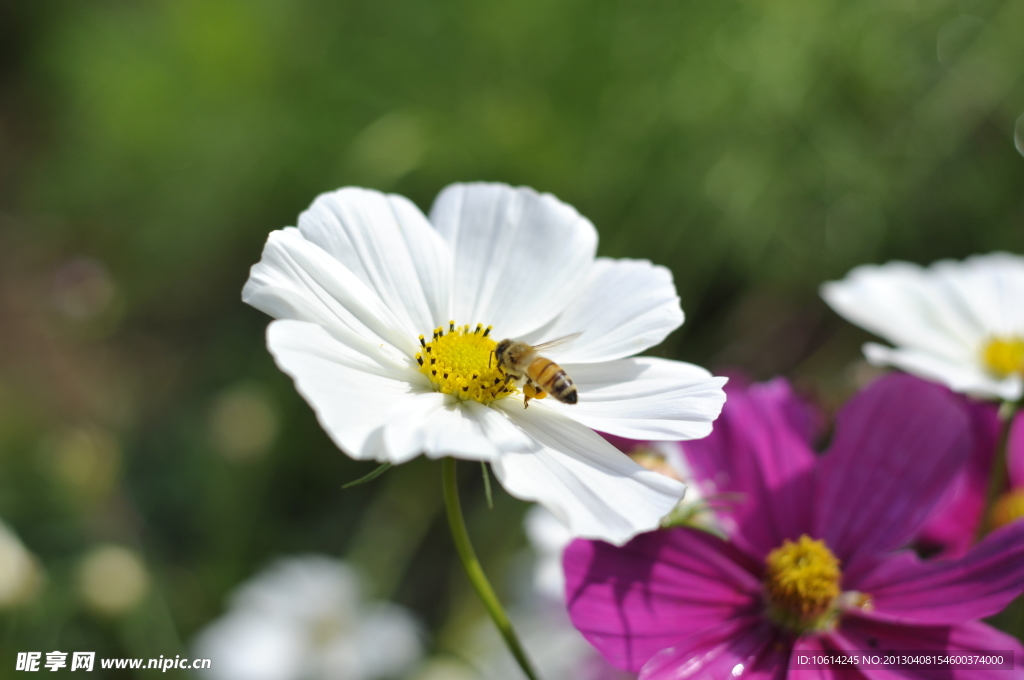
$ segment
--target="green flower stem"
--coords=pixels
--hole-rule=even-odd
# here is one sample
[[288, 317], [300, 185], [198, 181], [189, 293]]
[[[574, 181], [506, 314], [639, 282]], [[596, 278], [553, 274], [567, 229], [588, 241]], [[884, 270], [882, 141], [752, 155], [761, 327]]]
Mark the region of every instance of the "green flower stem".
[[989, 530], [991, 526], [991, 513], [995, 504], [1007, 483], [1007, 450], [1009, 434], [1018, 405], [1012, 402], [1003, 402], [999, 410], [999, 416], [1001, 423], [1000, 434], [993, 458], [984, 508], [978, 527], [976, 540], [980, 540]]
[[458, 494], [456, 472], [456, 460], [450, 457], [442, 459], [443, 493], [451, 533], [468, 579], [485, 607], [512, 654], [527, 677], [531, 680], [539, 680], [539, 676], [533, 669], [504, 610], [484, 573], [470, 541], [463, 515]]
[[367, 483], [375, 479], [393, 466], [390, 462], [385, 462], [366, 475], [351, 482], [346, 483], [342, 486], [342, 490]]

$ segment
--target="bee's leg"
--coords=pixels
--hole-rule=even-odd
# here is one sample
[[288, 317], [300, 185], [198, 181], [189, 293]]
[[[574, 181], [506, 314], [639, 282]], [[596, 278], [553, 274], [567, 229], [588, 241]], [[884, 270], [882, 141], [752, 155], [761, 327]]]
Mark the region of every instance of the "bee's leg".
[[529, 401], [536, 396], [539, 391], [533, 384], [532, 382], [528, 382], [523, 386], [524, 398], [524, 408], [528, 408]]
[[539, 385], [533, 384], [535, 393], [533, 396], [534, 399], [540, 400], [545, 398], [549, 394], [543, 390]]

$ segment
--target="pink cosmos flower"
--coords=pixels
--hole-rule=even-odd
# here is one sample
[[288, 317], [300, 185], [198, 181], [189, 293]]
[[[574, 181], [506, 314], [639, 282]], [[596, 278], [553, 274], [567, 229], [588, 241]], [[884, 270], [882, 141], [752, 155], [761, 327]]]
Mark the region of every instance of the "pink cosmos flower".
[[925, 552], [945, 557], [958, 557], [965, 554], [977, 538], [979, 524], [982, 520], [994, 453], [998, 444], [1001, 425], [998, 415], [998, 405], [991, 402], [982, 402], [960, 395], [953, 396], [961, 402], [970, 420], [973, 437], [973, 445], [967, 461], [955, 476], [945, 495], [921, 530], [915, 544]]
[[1002, 496], [998, 498], [994, 506], [992, 519], [995, 526], [1001, 526], [1024, 519], [1024, 411], [1017, 414], [1012, 423], [1007, 444], [1007, 467], [1009, 488]]
[[[974, 442], [968, 461], [954, 479], [943, 500], [921, 530], [915, 545], [927, 552], [946, 557], [958, 557], [966, 553], [976, 538], [984, 509], [994, 453], [997, 446], [1002, 425], [998, 413], [998, 406], [990, 402], [979, 402], [966, 397], [959, 397], [964, 403], [971, 420]], [[997, 499], [988, 520], [996, 529], [1024, 517], [1024, 413], [1018, 413], [1010, 429], [1007, 451], [1008, 486]]]
[[[874, 650], [1009, 650], [1014, 659], [1013, 677], [1020, 677], [1024, 656], [1022, 643], [978, 621], [997, 612], [1024, 590], [1024, 521], [999, 529], [958, 559], [924, 560], [904, 547], [919, 533], [971, 451], [971, 424], [962, 404], [942, 388], [904, 375], [890, 375], [876, 382], [841, 409], [828, 453], [816, 457], [793, 415], [794, 395], [782, 380], [732, 393], [713, 434], [703, 441], [686, 443], [688, 458], [704, 484], [745, 499], [721, 516], [730, 541], [689, 527], [643, 534], [621, 548], [597, 541], [575, 541], [566, 551], [567, 602], [573, 622], [613, 665], [640, 673], [640, 679], [836, 677], [855, 678], [932, 677], [934, 670], [850, 668], [790, 671], [790, 656], [795, 652]], [[940, 677], [992, 677], [973, 670], [941, 669]]]

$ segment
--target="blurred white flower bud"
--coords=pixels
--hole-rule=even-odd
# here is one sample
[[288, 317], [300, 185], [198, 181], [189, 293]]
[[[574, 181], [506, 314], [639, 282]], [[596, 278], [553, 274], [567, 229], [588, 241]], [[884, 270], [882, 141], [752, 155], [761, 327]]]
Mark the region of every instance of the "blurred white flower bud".
[[79, 570], [79, 590], [83, 601], [90, 609], [101, 614], [112, 616], [124, 614], [136, 607], [142, 600], [148, 591], [149, 585], [149, 575], [142, 560], [135, 551], [118, 545], [102, 545], [92, 549], [82, 560]]
[[243, 384], [232, 387], [220, 393], [212, 405], [209, 418], [210, 437], [217, 451], [225, 458], [236, 461], [250, 460], [261, 457], [269, 450], [277, 434], [278, 420], [272, 404], [263, 390], [256, 386]]
[[0, 521], [0, 609], [23, 604], [33, 599], [42, 585], [42, 572], [37, 560], [25, 547], [21, 541], [4, 523]]
[[120, 451], [117, 441], [111, 433], [96, 427], [70, 429], [57, 437], [48, 448], [50, 473], [77, 497], [86, 500], [94, 500], [106, 497], [113, 489], [117, 481], [120, 464]]

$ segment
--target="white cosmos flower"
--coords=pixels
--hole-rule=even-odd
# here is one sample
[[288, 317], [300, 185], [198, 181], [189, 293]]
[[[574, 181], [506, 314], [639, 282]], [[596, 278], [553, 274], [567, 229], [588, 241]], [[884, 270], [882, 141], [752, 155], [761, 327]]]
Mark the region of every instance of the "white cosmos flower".
[[970, 257], [963, 262], [944, 260], [925, 268], [906, 262], [892, 262], [880, 266], [868, 265], [854, 268], [843, 281], [825, 283], [820, 292], [828, 304], [842, 316], [893, 343], [895, 348], [867, 342], [863, 349], [868, 360], [875, 365], [888, 365], [945, 384], [954, 390], [978, 396], [1015, 401], [1024, 396], [1024, 257], [1003, 252]]
[[193, 657], [211, 659], [211, 668], [197, 675], [215, 680], [371, 680], [394, 677], [410, 669], [422, 655], [418, 624], [405, 609], [391, 603], [367, 603], [363, 601], [358, 578], [344, 562], [323, 556], [309, 555], [279, 560], [234, 592], [228, 612], [201, 631], [194, 644]]
[[[549, 194], [497, 184], [456, 184], [439, 194], [428, 219], [405, 197], [350, 187], [319, 196], [294, 227], [273, 232], [242, 293], [244, 301], [278, 319], [268, 327], [268, 346], [281, 369], [290, 375], [334, 442], [352, 458], [402, 463], [420, 454], [489, 461], [503, 486], [515, 497], [541, 502], [576, 535], [622, 543], [637, 533], [652, 529], [683, 495], [684, 485], [638, 466], [595, 433], [593, 429], [635, 439], [691, 439], [708, 435], [724, 401], [723, 382], [698, 366], [662, 359], [629, 357], [657, 344], [684, 320], [669, 270], [646, 261], [596, 258], [597, 234], [591, 222]], [[582, 331], [572, 347], [551, 355], [576, 382], [580, 402], [569, 406], [550, 398], [524, 406], [520, 393], [499, 393], [502, 375], [491, 355], [497, 341], [507, 337], [535, 344]]]

